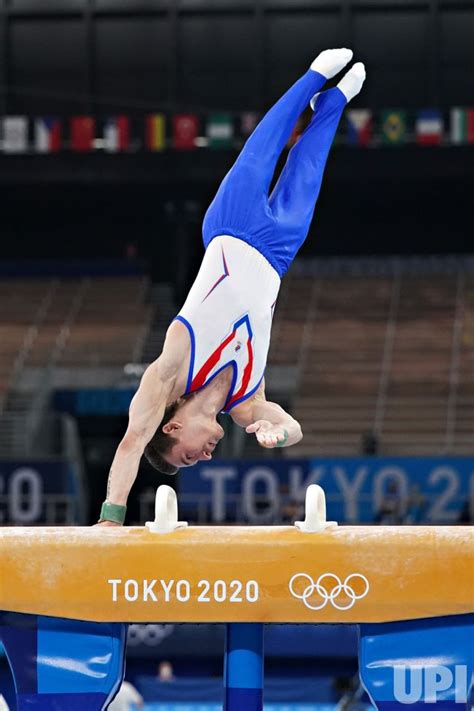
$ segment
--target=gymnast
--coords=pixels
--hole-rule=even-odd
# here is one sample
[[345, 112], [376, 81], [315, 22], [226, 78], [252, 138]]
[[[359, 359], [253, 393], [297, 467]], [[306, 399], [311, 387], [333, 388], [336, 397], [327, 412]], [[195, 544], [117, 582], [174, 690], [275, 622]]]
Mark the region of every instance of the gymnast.
[[[365, 77], [365, 65], [356, 62], [335, 88], [320, 92], [326, 82], [343, 69], [353, 57], [349, 49], [330, 49], [322, 52], [312, 63], [310, 68], [266, 114], [247, 141], [234, 165], [225, 177], [204, 218], [203, 235], [206, 250], [199, 272], [182, 309], [168, 328], [162, 353], [146, 370], [130, 407], [128, 428], [116, 452], [109, 475], [106, 500], [102, 506], [99, 524], [120, 525], [124, 522], [127, 500], [143, 454], [156, 469], [167, 474], [175, 474], [179, 468], [209, 460], [224, 432], [216, 418], [219, 412], [229, 413], [236, 424], [255, 436], [260, 445], [267, 448], [291, 446], [302, 439], [300, 424], [279, 406], [265, 399], [264, 372], [269, 348], [273, 313], [281, 281], [307, 235], [320, 189], [327, 157], [344, 107], [361, 90]], [[309, 124], [289, 153], [286, 163], [270, 196], [269, 189], [278, 159], [289, 139], [298, 118], [309, 102], [314, 113]]]

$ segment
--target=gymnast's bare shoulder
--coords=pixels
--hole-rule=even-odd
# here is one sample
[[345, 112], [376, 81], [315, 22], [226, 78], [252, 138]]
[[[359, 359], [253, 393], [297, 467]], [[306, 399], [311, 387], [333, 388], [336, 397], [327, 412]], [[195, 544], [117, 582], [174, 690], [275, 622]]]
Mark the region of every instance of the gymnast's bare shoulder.
[[130, 407], [128, 428], [121, 443], [122, 449], [128, 444], [130, 448], [134, 448], [142, 454], [145, 446], [155, 432], [162, 419], [166, 406], [178, 398], [185, 390], [190, 351], [190, 344], [186, 329], [178, 322], [173, 322], [167, 330], [162, 352], [159, 357], [148, 366], [143, 375], [138, 389], [133, 398]]
[[185, 390], [188, 372], [191, 347], [188, 331], [184, 325], [179, 321], [174, 320], [170, 325], [167, 330], [162, 352], [158, 358], [150, 366], [159, 377], [161, 381], [168, 381], [173, 383], [169, 397], [171, 401], [181, 396]]

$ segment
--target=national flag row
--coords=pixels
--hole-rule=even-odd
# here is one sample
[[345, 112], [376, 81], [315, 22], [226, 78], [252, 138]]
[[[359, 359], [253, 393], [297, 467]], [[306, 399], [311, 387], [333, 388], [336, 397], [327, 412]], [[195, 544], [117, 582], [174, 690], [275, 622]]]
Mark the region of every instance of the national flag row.
[[419, 145], [439, 145], [446, 142], [457, 145], [474, 143], [474, 108], [462, 108], [454, 107], [449, 112], [449, 117], [447, 122], [443, 112], [435, 109], [427, 109], [418, 111], [414, 116], [405, 110], [395, 109], [381, 111], [376, 114], [368, 109], [348, 109], [346, 113], [347, 128], [346, 139], [347, 144], [365, 146], [374, 144], [397, 145], [409, 142], [413, 142]]
[[[196, 114], [179, 114], [168, 117], [163, 114], [154, 114], [146, 116], [144, 120], [138, 120], [122, 115], [99, 120], [90, 116], [75, 116], [66, 121], [51, 117], [38, 117], [31, 120], [25, 116], [8, 116], [1, 118], [0, 145], [5, 153], [23, 153], [32, 150], [38, 153], [54, 153], [66, 148], [76, 152], [89, 152], [95, 150], [103, 150], [107, 152], [122, 152], [138, 150], [143, 147], [151, 151], [161, 151], [168, 147], [180, 150], [191, 150], [201, 146], [220, 147], [231, 147], [238, 136], [244, 139], [253, 131], [260, 117], [256, 112], [247, 112], [240, 115], [238, 131], [234, 115], [221, 113], [209, 114], [203, 123]], [[200, 133], [204, 127], [204, 136]]]
[[[25, 116], [7, 116], [1, 119], [0, 145], [5, 153], [23, 153], [32, 150], [39, 153], [52, 153], [67, 148], [76, 152], [99, 150], [113, 153], [139, 150], [142, 146], [151, 151], [161, 151], [167, 148], [190, 150], [200, 147], [223, 148], [235, 146], [247, 138], [260, 120], [261, 115], [254, 112], [246, 112], [238, 116], [222, 112], [210, 114], [203, 119], [195, 114], [185, 113], [169, 117], [162, 114], [147, 115], [143, 122], [123, 115], [100, 120], [90, 116], [75, 116], [65, 122], [53, 117], [38, 117], [31, 120]], [[375, 112], [368, 109], [347, 109], [338, 134], [338, 141], [353, 145], [395, 145], [412, 142], [422, 145], [437, 145], [448, 142], [456, 145], [474, 143], [474, 108], [456, 108], [451, 109], [448, 115], [433, 109], [420, 110], [414, 115], [402, 109], [394, 109]], [[288, 142], [290, 146], [295, 142], [307, 123], [301, 119]]]

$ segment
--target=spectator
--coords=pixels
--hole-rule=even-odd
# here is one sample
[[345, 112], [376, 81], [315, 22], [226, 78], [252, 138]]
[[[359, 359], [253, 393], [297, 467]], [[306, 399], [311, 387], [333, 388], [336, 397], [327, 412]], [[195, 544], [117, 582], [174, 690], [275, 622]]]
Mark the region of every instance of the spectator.
[[362, 456], [377, 456], [379, 448], [379, 443], [377, 435], [371, 431], [367, 431], [362, 436]]
[[425, 513], [426, 503], [425, 498], [421, 492], [420, 487], [415, 483], [411, 488], [408, 497], [406, 515], [404, 522], [406, 524], [417, 524], [421, 522]]
[[364, 687], [362, 685], [358, 674], [351, 678], [341, 677], [336, 678], [334, 682], [334, 689], [341, 695], [335, 707], [335, 711], [366, 711], [367, 705], [362, 699], [365, 693]]
[[471, 516], [471, 510], [474, 510], [474, 507], [468, 497], [465, 502], [459, 514], [457, 521], [457, 523], [462, 525], [474, 523]]
[[172, 664], [166, 660], [162, 660], [158, 666], [157, 675], [159, 682], [169, 682], [175, 680]]
[[142, 697], [132, 684], [126, 681], [123, 681], [122, 685], [116, 697], [108, 707], [109, 711], [132, 711], [132, 709], [141, 709], [144, 705], [144, 701]]
[[388, 484], [387, 491], [384, 496], [379, 509], [374, 519], [374, 523], [388, 525], [400, 525], [402, 522], [402, 514], [401, 516], [402, 504], [397, 483], [393, 480]]
[[302, 514], [304, 518], [304, 509], [301, 503], [298, 503], [294, 498], [290, 496], [288, 484], [281, 484], [280, 489], [280, 495], [282, 504], [281, 507], [281, 523], [286, 523], [293, 524]]

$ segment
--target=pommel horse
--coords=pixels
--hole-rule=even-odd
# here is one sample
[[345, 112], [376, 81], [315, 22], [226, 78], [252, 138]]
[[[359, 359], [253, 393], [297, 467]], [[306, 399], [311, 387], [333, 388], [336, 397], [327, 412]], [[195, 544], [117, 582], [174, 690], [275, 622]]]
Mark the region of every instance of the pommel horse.
[[227, 623], [224, 674], [224, 708], [228, 711], [260, 711], [263, 707], [263, 623], [359, 624], [359, 667], [362, 681], [377, 709], [393, 711], [409, 702], [416, 711], [435, 702], [442, 711], [465, 709], [471, 692], [474, 658], [474, 530], [468, 527], [438, 527], [342, 526], [326, 521], [325, 492], [314, 484], [306, 492], [306, 519], [292, 526], [226, 527], [192, 527], [178, 520], [176, 494], [168, 487], [158, 488], [155, 520], [144, 527], [104, 528], [71, 527], [65, 528], [0, 528], [0, 635], [14, 676], [18, 710], [79, 711], [105, 710], [120, 686], [124, 674], [127, 622]]

